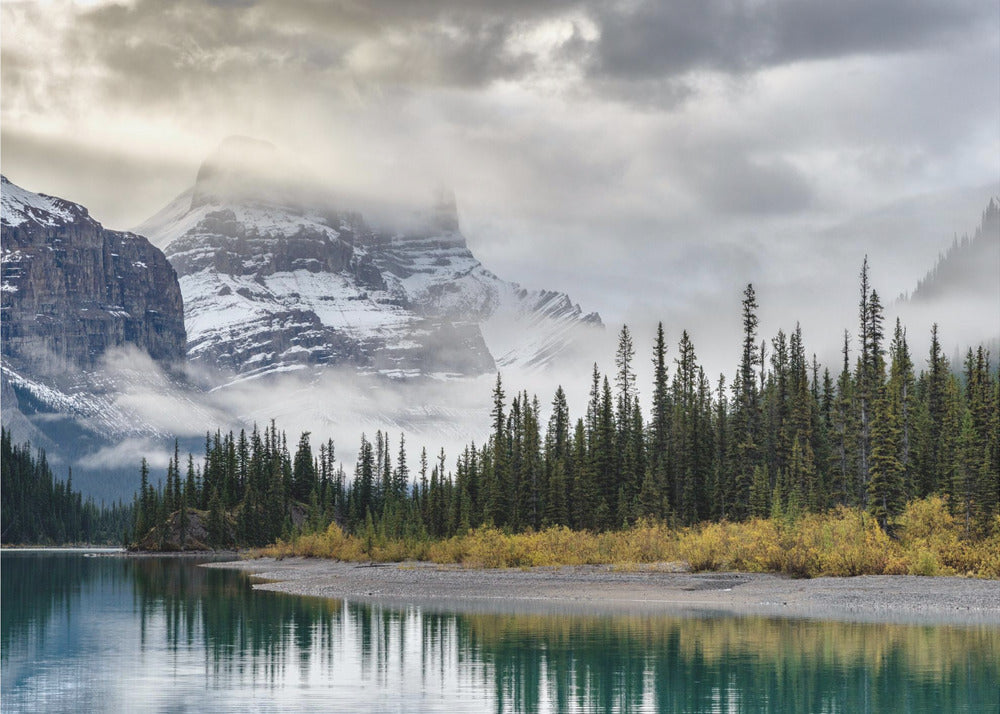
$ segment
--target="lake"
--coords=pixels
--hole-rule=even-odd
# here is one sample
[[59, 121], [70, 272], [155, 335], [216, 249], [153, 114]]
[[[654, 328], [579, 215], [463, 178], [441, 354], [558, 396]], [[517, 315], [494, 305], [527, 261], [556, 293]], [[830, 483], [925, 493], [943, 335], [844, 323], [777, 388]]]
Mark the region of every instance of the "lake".
[[461, 612], [448, 607], [403, 607], [310, 598], [255, 591], [243, 572], [197, 567], [198, 558], [143, 557], [56, 551], [4, 552], [1, 557], [0, 709], [9, 712], [244, 712], [325, 711], [370, 712], [1000, 712], [1000, 627], [873, 624], [755, 617]]

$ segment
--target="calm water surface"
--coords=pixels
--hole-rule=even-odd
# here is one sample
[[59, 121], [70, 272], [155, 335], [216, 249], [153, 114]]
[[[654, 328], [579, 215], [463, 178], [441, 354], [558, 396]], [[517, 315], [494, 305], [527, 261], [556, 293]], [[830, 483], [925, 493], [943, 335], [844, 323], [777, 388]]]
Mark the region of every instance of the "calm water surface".
[[88, 557], [81, 553], [5, 553], [0, 557], [2, 636], [0, 640], [0, 708], [5, 712], [251, 712], [255, 711], [544, 712], [992, 712], [1000, 711], [1000, 627], [879, 625], [745, 617], [694, 617], [466, 613], [321, 600], [253, 591], [243, 573], [199, 568], [192, 559]]

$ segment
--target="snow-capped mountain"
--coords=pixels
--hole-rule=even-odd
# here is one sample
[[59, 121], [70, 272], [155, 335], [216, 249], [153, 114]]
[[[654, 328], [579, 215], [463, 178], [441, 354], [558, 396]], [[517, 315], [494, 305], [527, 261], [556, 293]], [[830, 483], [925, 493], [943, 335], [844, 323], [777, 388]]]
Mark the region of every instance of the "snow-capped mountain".
[[136, 403], [121, 398], [125, 392], [182, 393], [181, 380], [170, 371], [185, 360], [186, 344], [181, 293], [175, 272], [161, 252], [140, 235], [108, 230], [90, 216], [86, 208], [72, 202], [27, 190], [1, 177], [0, 184], [2, 243], [0, 294], [0, 398], [3, 422], [17, 440], [27, 439], [49, 451], [51, 462], [71, 463], [96, 449], [127, 437], [168, 437], [170, 433], [149, 423]]
[[0, 222], [3, 228], [2, 263], [2, 353], [9, 359], [38, 370], [44, 363], [63, 370], [62, 365], [87, 368], [94, 365], [109, 348], [132, 344], [164, 362], [184, 360], [185, 344], [182, 300], [175, 273], [161, 252], [140, 235], [105, 230], [80, 204], [25, 190], [2, 177]]
[[563, 293], [525, 290], [488, 272], [471, 253], [460, 231], [454, 198], [442, 191], [432, 209], [409, 221], [406, 229], [380, 229], [357, 212], [334, 206], [333, 200], [307, 195], [309, 191], [263, 174], [278, 164], [273, 146], [251, 140], [233, 137], [201, 167], [195, 185], [135, 230], [162, 248], [179, 275], [184, 298], [189, 360], [243, 378], [324, 365], [351, 365], [363, 372], [390, 376], [473, 375], [489, 372], [500, 366], [544, 366], [571, 343], [577, 330], [602, 324], [597, 313], [586, 314]]
[[247, 426], [275, 418], [290, 429], [317, 430], [345, 442], [348, 455], [360, 430], [392, 429], [434, 445], [464, 442], [481, 434], [490, 380], [453, 379], [492, 373], [498, 367], [549, 365], [581, 333], [601, 324], [597, 314], [586, 315], [562, 293], [525, 290], [494, 275], [475, 259], [460, 231], [453, 197], [443, 192], [429, 209], [386, 229], [293, 181], [259, 181], [260, 168], [270, 168], [272, 148], [244, 140], [227, 142], [201, 169], [194, 185], [134, 232], [107, 231], [76, 203], [27, 191], [3, 179], [2, 421], [15, 435], [47, 449], [51, 463], [73, 468], [74, 484], [97, 498], [118, 498], [133, 493], [142, 456], [161, 463], [178, 435], [182, 450], [199, 451], [206, 430]]

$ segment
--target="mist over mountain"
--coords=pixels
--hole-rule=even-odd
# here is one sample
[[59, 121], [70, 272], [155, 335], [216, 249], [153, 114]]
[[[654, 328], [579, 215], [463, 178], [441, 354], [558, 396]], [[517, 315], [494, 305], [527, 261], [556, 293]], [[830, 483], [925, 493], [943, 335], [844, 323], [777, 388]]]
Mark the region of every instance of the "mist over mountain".
[[177, 436], [186, 449], [197, 451], [207, 430], [247, 426], [276, 417], [303, 431], [323, 425], [338, 437], [355, 440], [358, 429], [391, 429], [457, 443], [478, 433], [480, 404], [488, 395], [487, 380], [499, 368], [527, 371], [551, 368], [603, 326], [597, 313], [587, 314], [564, 293], [528, 290], [499, 278], [476, 261], [462, 236], [454, 195], [440, 188], [426, 208], [377, 212], [371, 221], [286, 166], [274, 146], [243, 138], [228, 139], [200, 168], [195, 184], [131, 234], [105, 231], [80, 205], [23, 190], [3, 179], [3, 420], [16, 434], [50, 450], [51, 462], [74, 467], [76, 483], [88, 493], [110, 498], [131, 493], [136, 464], [145, 454], [155, 466]]
[[441, 189], [427, 209], [369, 218], [305, 183], [272, 145], [236, 136], [225, 141], [199, 169], [196, 184], [136, 229], [162, 248], [179, 275], [185, 302], [189, 360], [200, 366], [243, 378], [326, 365], [349, 365], [362, 371], [391, 377], [468, 376], [493, 372], [498, 364], [545, 366], [572, 343], [575, 331], [602, 324], [597, 313], [586, 314], [563, 293], [527, 290], [499, 278], [475, 260], [461, 232], [454, 195]]
[[[180, 383], [175, 371], [185, 359], [186, 341], [181, 293], [176, 274], [161, 251], [137, 234], [107, 230], [90, 216], [86, 208], [65, 200], [28, 191], [2, 177], [2, 283], [0, 308], [2, 405], [3, 421], [17, 439], [28, 439], [49, 450], [55, 463], [72, 464], [111, 439], [126, 436], [168, 436], [149, 425], [119, 400], [128, 387], [155, 379], [175, 389]], [[108, 360], [124, 353], [136, 356], [119, 362], [119, 369], [108, 370]]]
[[1000, 206], [995, 198], [991, 198], [972, 237], [965, 235], [960, 239], [956, 236], [947, 251], [940, 256], [936, 264], [919, 282], [911, 294], [902, 298], [918, 303], [928, 303], [946, 298], [961, 297], [1000, 305]]
[[944, 341], [955, 369], [959, 369], [967, 348], [980, 343], [985, 344], [995, 358], [1000, 347], [1000, 204], [991, 197], [971, 237], [966, 233], [960, 239], [956, 234], [948, 248], [940, 253], [936, 262], [917, 283], [912, 292], [902, 294], [892, 307], [906, 325], [927, 330], [934, 322], [941, 326]]

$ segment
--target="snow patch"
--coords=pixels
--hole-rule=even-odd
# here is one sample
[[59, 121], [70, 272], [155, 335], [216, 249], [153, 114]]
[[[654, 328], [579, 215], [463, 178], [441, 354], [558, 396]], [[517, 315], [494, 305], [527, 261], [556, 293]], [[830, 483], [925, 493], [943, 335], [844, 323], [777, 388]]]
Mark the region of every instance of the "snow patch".
[[0, 176], [0, 221], [6, 226], [15, 227], [31, 222], [50, 227], [73, 221], [80, 214], [86, 215], [85, 209], [62, 199], [29, 191], [9, 181], [6, 177]]

